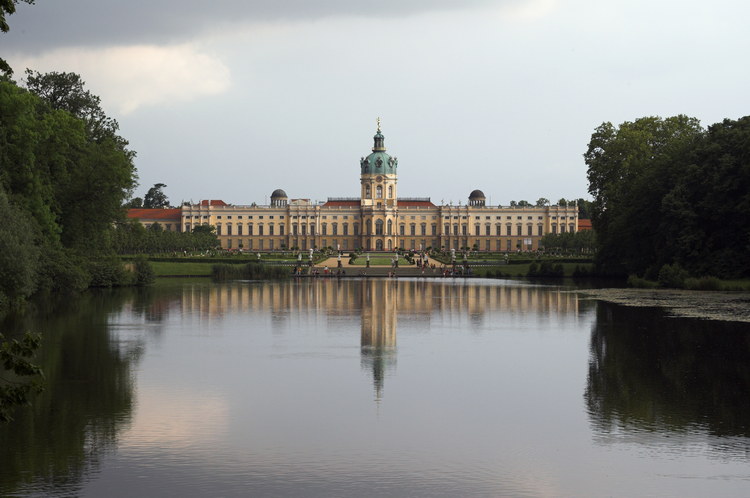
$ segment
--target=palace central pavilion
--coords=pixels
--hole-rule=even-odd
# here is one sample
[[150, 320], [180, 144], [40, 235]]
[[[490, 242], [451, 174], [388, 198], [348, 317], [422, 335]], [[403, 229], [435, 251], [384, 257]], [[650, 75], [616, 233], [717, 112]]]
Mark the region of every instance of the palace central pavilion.
[[499, 251], [536, 250], [543, 235], [578, 231], [577, 207], [556, 205], [517, 207], [487, 205], [485, 196], [481, 190], [472, 190], [465, 205], [434, 205], [429, 198], [398, 197], [398, 159], [387, 154], [379, 123], [371, 154], [360, 159], [360, 196], [348, 198], [330, 198], [325, 202], [314, 203], [308, 199], [290, 199], [281, 188], [272, 192], [270, 205], [232, 205], [219, 200], [206, 200], [176, 209], [158, 210], [132, 209], [127, 216], [138, 219], [146, 226], [158, 221], [167, 230], [189, 231], [198, 224], [214, 225], [222, 248], [256, 251], [268, 251], [295, 248], [305, 250], [329, 247], [338, 250], [392, 251], [399, 248], [418, 250], [431, 247], [458, 251], [465, 247], [481, 251]]

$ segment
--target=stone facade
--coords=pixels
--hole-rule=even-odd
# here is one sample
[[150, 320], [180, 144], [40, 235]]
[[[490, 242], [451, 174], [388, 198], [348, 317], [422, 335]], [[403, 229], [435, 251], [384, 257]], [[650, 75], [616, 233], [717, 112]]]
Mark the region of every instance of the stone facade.
[[198, 224], [214, 224], [223, 248], [251, 251], [271, 251], [295, 248], [304, 251], [326, 247], [348, 252], [360, 248], [367, 251], [392, 251], [399, 248], [418, 250], [430, 247], [458, 251], [466, 247], [480, 251], [503, 252], [537, 250], [542, 235], [578, 231], [577, 206], [532, 206], [524, 207], [488, 206], [481, 190], [471, 191], [466, 205], [435, 205], [427, 198], [398, 197], [398, 159], [387, 155], [379, 124], [371, 154], [360, 160], [360, 197], [330, 198], [325, 203], [314, 203], [307, 199], [289, 199], [281, 188], [274, 191], [269, 205], [230, 205], [220, 201], [203, 201], [198, 204], [182, 206], [181, 230], [188, 231]]

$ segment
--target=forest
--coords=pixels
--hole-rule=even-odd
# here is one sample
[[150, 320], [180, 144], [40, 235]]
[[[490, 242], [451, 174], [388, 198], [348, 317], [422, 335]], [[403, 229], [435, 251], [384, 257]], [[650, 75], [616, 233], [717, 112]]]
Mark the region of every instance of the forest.
[[596, 262], [598, 273], [624, 277], [630, 274], [656, 281], [662, 270], [697, 277], [717, 277], [723, 279], [737, 279], [750, 277], [750, 115], [736, 120], [726, 119], [704, 129], [695, 118], [681, 115], [667, 118], [645, 117], [615, 126], [607, 122], [595, 129], [584, 157], [588, 168], [589, 192], [592, 196], [591, 216], [597, 242]]

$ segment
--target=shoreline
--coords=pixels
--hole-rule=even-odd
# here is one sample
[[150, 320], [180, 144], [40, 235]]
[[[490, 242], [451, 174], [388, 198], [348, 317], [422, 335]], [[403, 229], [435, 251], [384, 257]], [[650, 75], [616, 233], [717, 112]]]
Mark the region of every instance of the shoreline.
[[586, 298], [600, 300], [625, 306], [638, 307], [657, 307], [665, 310], [668, 314], [679, 317], [750, 323], [750, 293], [746, 292], [706, 291], [664, 289], [604, 288], [606, 289], [588, 289], [571, 291], [582, 295]]

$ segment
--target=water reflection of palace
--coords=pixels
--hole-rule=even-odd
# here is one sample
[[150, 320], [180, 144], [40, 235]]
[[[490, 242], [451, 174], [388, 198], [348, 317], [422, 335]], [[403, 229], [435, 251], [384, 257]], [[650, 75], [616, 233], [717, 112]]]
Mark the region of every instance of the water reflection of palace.
[[[515, 313], [531, 312], [562, 315], [578, 315], [580, 305], [576, 294], [550, 287], [506, 285], [501, 281], [440, 279], [397, 280], [375, 279], [305, 279], [299, 281], [275, 283], [236, 283], [217, 285], [197, 284], [183, 287], [181, 305], [183, 316], [193, 316], [205, 320], [222, 317], [225, 312], [250, 311], [268, 311], [281, 318], [294, 313], [313, 313], [331, 317], [361, 315], [365, 320], [364, 309], [366, 302], [381, 313], [395, 313], [412, 316], [417, 315], [426, 319], [444, 312], [467, 312], [471, 315], [484, 315], [494, 312], [511, 311]], [[366, 318], [380, 324], [381, 317], [371, 316]]]
[[[210, 324], [214, 320], [221, 320], [224, 314], [241, 312], [264, 313], [270, 317], [271, 330], [286, 330], [296, 322], [325, 319], [331, 325], [349, 327], [349, 321], [360, 319], [361, 364], [363, 369], [371, 371], [377, 400], [381, 398], [386, 374], [396, 366], [396, 337], [399, 318], [418, 322], [428, 330], [432, 324], [449, 322], [454, 326], [471, 328], [484, 326], [488, 328], [494, 314], [534, 314], [545, 320], [551, 315], [566, 315], [574, 320], [581, 311], [576, 294], [549, 287], [516, 285], [500, 281], [439, 279], [394, 280], [390, 279], [305, 279], [296, 281], [274, 283], [240, 282], [219, 285], [199, 284], [184, 287], [182, 295], [182, 315]], [[470, 321], [465, 324], [453, 322], [455, 316], [470, 316]]]

